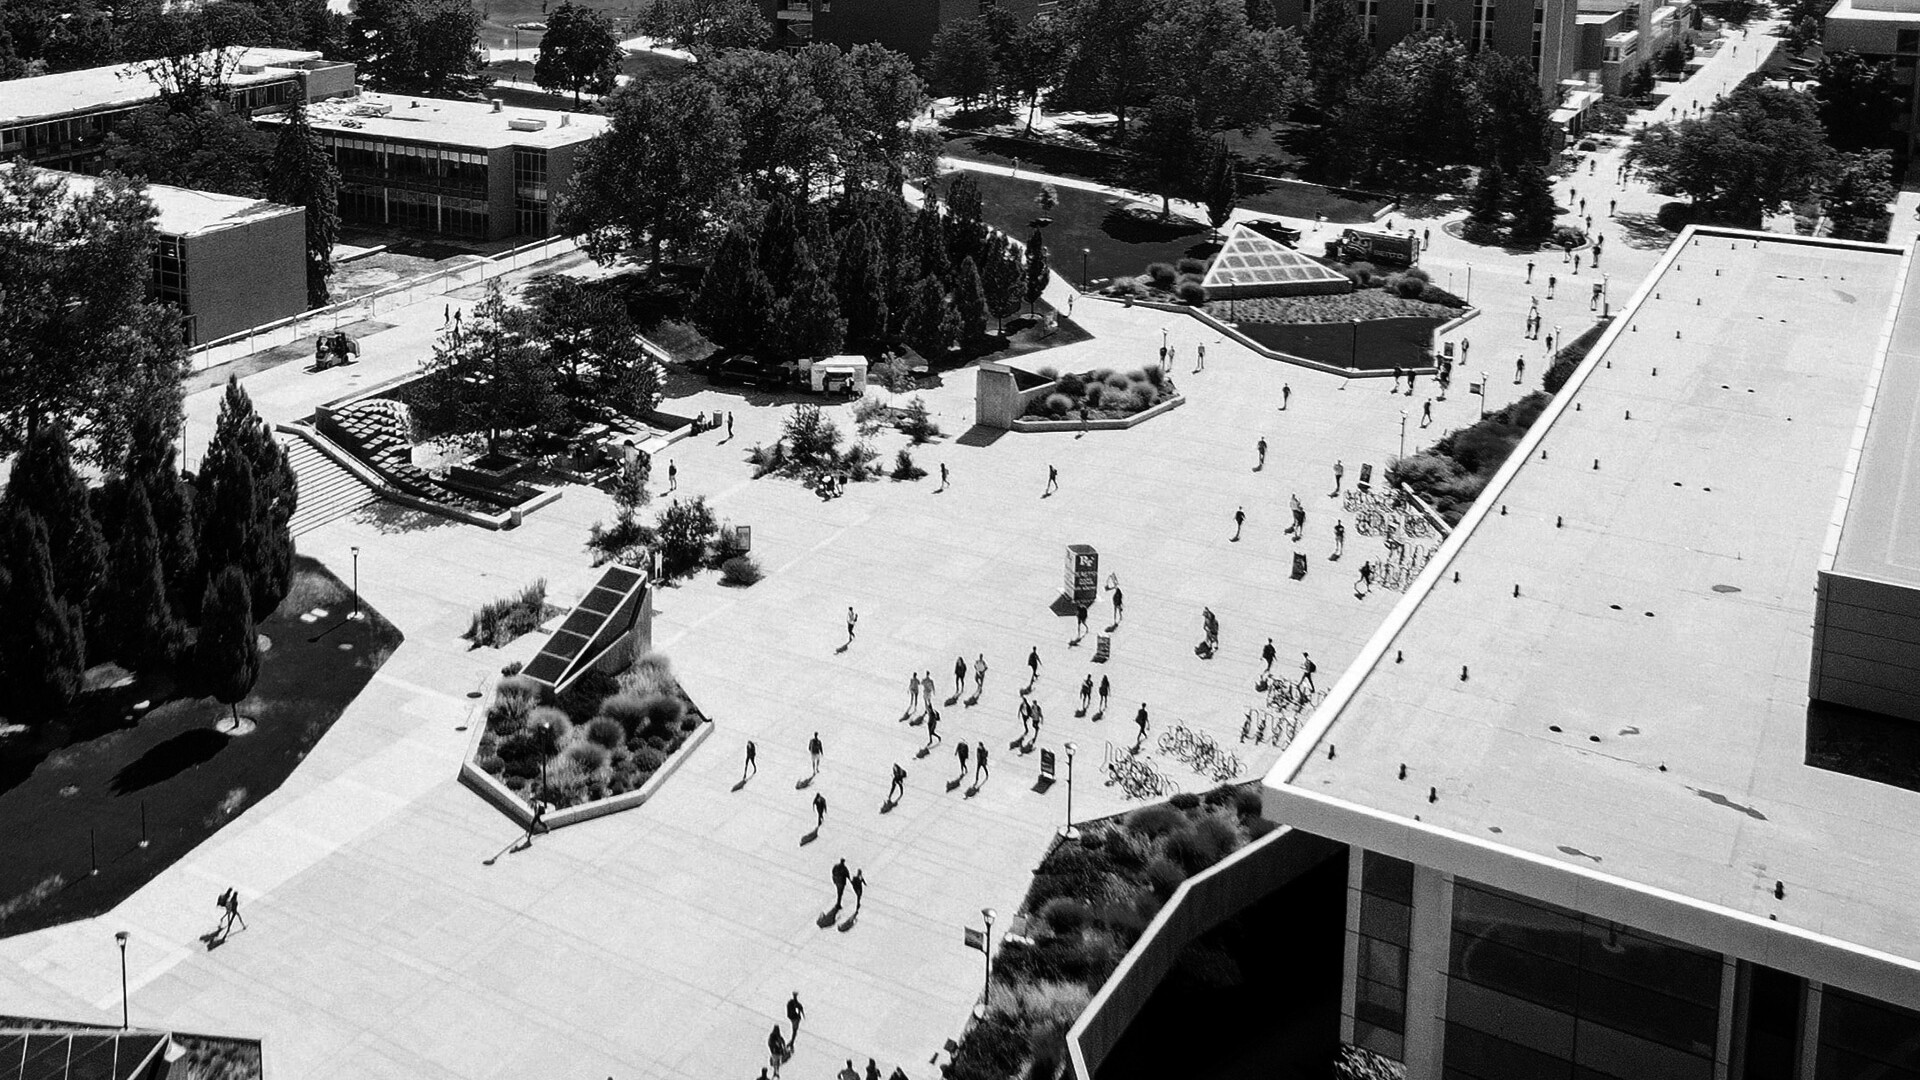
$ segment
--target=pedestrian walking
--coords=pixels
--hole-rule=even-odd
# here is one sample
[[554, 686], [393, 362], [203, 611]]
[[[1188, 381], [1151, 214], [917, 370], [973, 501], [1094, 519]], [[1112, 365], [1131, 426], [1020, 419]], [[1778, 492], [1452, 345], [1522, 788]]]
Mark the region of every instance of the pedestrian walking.
[[1136, 742], [1136, 750], [1143, 744], [1150, 724], [1149, 714], [1146, 703], [1142, 702], [1134, 721], [1138, 729], [1138, 734]]
[[836, 911], [843, 905], [844, 893], [848, 883], [850, 875], [845, 859], [841, 858], [832, 868], [831, 875], [836, 891], [836, 902], [834, 907]]
[[1264, 662], [1263, 674], [1269, 674], [1277, 655], [1273, 640], [1270, 636], [1261, 650], [1261, 655]]
[[887, 798], [888, 803], [897, 803], [904, 795], [904, 785], [907, 775], [906, 771], [900, 764], [895, 763], [892, 768], [892, 777]]
[[789, 1039], [789, 1044], [797, 1043], [798, 1030], [806, 1010], [795, 990], [786, 1005], [786, 1014], [792, 1026], [792, 1033]]
[[866, 882], [863, 868], [854, 872], [850, 882], [856, 901], [855, 915], [859, 914], [862, 907]]
[[1206, 347], [1204, 343], [1201, 343], [1196, 346], [1196, 368], [1194, 369], [1196, 373], [1204, 371], [1206, 355]]
[[1597, 166], [1597, 159], [1589, 158], [1589, 174], [1592, 176]]
[[532, 815], [527, 828], [525, 844], [530, 845], [535, 832], [547, 833], [551, 830], [544, 822], [544, 817], [548, 807], [546, 800], [540, 797], [535, 797], [531, 802]]
[[1098, 706], [1097, 715], [1103, 715], [1106, 710], [1110, 694], [1110, 684], [1109, 677], [1103, 674], [1098, 689]]
[[1525, 367], [1524, 356], [1516, 358], [1516, 373], [1514, 381], [1516, 385], [1521, 384], [1523, 380]]
[[1304, 539], [1304, 530], [1306, 518], [1304, 507], [1296, 503], [1293, 509], [1293, 522], [1292, 529], [1293, 539], [1297, 542]]
[[942, 737], [938, 734], [938, 727], [940, 720], [937, 710], [930, 707], [928, 711], [927, 727], [928, 737], [926, 748], [930, 750], [935, 743], [942, 741]]
[[1609, 217], [1615, 216], [1617, 207], [1617, 199], [1609, 199]]
[[1359, 579], [1369, 593], [1371, 589], [1373, 576], [1373, 566], [1371, 560], [1363, 562], [1359, 570]]
[[820, 768], [823, 746], [817, 730], [808, 741], [808, 748], [812, 763], [813, 775], [817, 776]]
[[989, 775], [989, 759], [988, 748], [984, 742], [977, 742], [974, 749], [975, 767], [974, 787], [978, 788]]
[[1392, 376], [1393, 380], [1392, 387], [1390, 392], [1398, 393], [1402, 376], [1402, 368], [1396, 364], [1392, 369]]
[[883, 1075], [875, 1059], [870, 1057], [869, 1061], [865, 1069], [864, 1080], [883, 1080]]
[[1246, 516], [1244, 512], [1244, 508], [1242, 507], [1236, 509], [1233, 519], [1235, 524], [1235, 532], [1232, 538], [1232, 542], [1237, 542], [1241, 539], [1241, 535]]
[[1075, 609], [1077, 628], [1076, 642], [1084, 637], [1087, 631], [1087, 620], [1089, 613], [1089, 607], [1084, 603], [1077, 603]]
[[1115, 627], [1119, 625], [1123, 618], [1124, 606], [1122, 590], [1116, 584], [1111, 598]]
[[742, 783], [746, 781], [750, 773], [757, 776], [757, 746], [754, 740], [748, 740], [746, 744], [745, 757], [743, 766]]
[[1289, 383], [1283, 383], [1282, 392], [1283, 403], [1280, 410], [1284, 411], [1288, 408], [1290, 401], [1291, 389]]
[[1218, 636], [1218, 625], [1217, 618], [1209, 607], [1203, 607], [1202, 619], [1203, 623], [1203, 636], [1208, 649], [1209, 655], [1217, 648]]
[[1035, 701], [1032, 711], [1032, 731], [1026, 742], [1029, 748], [1036, 744], [1041, 734], [1044, 717], [1043, 710], [1040, 703]]
[[948, 487], [949, 481], [949, 468], [947, 463], [943, 462], [939, 465], [940, 473], [940, 481], [939, 490], [943, 491]]
[[1557, 276], [1549, 274], [1548, 283], [1547, 298], [1552, 301], [1555, 297], [1555, 291], [1557, 284]]
[[923, 706], [928, 713], [934, 709], [934, 699], [937, 691], [929, 669], [922, 674], [921, 681], [921, 686]]
[[963, 781], [969, 770], [969, 761], [971, 745], [963, 739], [957, 744], [956, 754], [960, 767], [960, 777]]
[[[1333, 467], [1333, 472], [1335, 481], [1334, 494], [1338, 495], [1342, 486], [1344, 474], [1344, 467], [1343, 460], [1337, 459]], [[1297, 497], [1296, 499], [1294, 505], [1298, 506]]]
[[669, 492], [677, 490], [677, 464], [670, 460], [668, 469], [669, 483]]
[[1033, 707], [1031, 699], [1023, 696], [1020, 701], [1017, 712], [1022, 724], [1022, 730], [1019, 741], [1024, 742], [1029, 734]]
[[1346, 532], [1343, 521], [1337, 521], [1333, 531], [1335, 543], [1333, 558], [1338, 559], [1343, 555], [1344, 543]]
[[976, 698], [981, 694], [988, 668], [983, 652], [978, 654], [974, 666], [975, 694]]
[[1303, 651], [1301, 685], [1310, 693], [1315, 691], [1314, 676], [1317, 666], [1307, 652]]
[[1089, 672], [1085, 677], [1079, 691], [1080, 714], [1084, 715], [1089, 710], [1094, 689], [1093, 677]]
[[1576, 252], [1573, 257], [1574, 274], [1577, 274], [1581, 271], [1583, 253]]
[[1530, 259], [1526, 262], [1526, 275], [1525, 284], [1531, 284], [1534, 270], [1534, 261]]
[[786, 1041], [780, 1026], [776, 1023], [772, 1027], [767, 1043], [774, 1076], [778, 1077], [780, 1068], [789, 1055]]
[[854, 1068], [853, 1061], [850, 1057], [846, 1062], [842, 1070], [836, 1075], [835, 1080], [862, 1080], [860, 1073]]
[[1058, 475], [1057, 467], [1053, 465], [1049, 464], [1048, 469], [1048, 478], [1046, 486], [1043, 492], [1043, 498], [1056, 492], [1058, 488], [1058, 483], [1057, 479]]
[[1031, 672], [1029, 688], [1036, 684], [1038, 676], [1042, 664], [1036, 646], [1031, 649], [1027, 662]]
[[956, 657], [953, 671], [955, 680], [955, 696], [956, 700], [963, 694], [965, 687], [965, 680], [967, 672], [967, 664], [962, 654]]
[[1406, 392], [1406, 396], [1414, 396], [1418, 372], [1414, 369], [1410, 368], [1408, 374]]
[[858, 617], [853, 607], [849, 606], [847, 610], [846, 626], [849, 646], [855, 638]]
[[734, 415], [730, 410], [726, 417], [726, 426], [727, 436], [729, 440], [734, 436]]
[[917, 674], [909, 673], [909, 682], [910, 701], [906, 716], [911, 717], [918, 716], [921, 710], [920, 699], [921, 682]]
[[1258, 440], [1256, 448], [1257, 452], [1257, 459], [1256, 470], [1263, 469], [1267, 454], [1268, 446], [1266, 439], [1262, 436]]
[[816, 814], [816, 832], [824, 827], [824, 817], [827, 810], [827, 802], [822, 793], [816, 792], [812, 801]]

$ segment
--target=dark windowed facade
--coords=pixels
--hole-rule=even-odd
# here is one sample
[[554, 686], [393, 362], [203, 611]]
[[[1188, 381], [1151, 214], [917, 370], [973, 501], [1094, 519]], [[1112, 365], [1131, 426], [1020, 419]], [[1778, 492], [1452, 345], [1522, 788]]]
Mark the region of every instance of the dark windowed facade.
[[1412, 925], [1413, 866], [1409, 863], [1368, 850], [1362, 857], [1359, 930], [1354, 1015], [1355, 1044], [1398, 1061], [1403, 1057], [1406, 1026], [1406, 1005]]
[[546, 150], [516, 148], [513, 153], [514, 189], [517, 231], [523, 234], [538, 236], [547, 234], [549, 221], [548, 160]]

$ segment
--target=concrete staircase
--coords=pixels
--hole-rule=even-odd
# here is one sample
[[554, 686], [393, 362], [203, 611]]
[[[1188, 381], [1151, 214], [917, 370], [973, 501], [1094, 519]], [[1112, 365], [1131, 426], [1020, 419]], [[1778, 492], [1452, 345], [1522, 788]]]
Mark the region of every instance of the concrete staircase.
[[282, 435], [281, 439], [295, 473], [298, 487], [298, 506], [290, 525], [291, 534], [296, 537], [347, 515], [380, 497], [352, 474], [321, 453], [304, 439]]

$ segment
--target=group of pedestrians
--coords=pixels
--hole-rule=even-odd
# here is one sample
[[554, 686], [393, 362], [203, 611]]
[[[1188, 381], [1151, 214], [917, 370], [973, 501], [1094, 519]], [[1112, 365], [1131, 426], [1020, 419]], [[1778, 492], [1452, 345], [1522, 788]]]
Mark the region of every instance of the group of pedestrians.
[[[785, 1012], [790, 1028], [785, 1030], [777, 1020], [771, 1027], [767, 1040], [769, 1065], [761, 1070], [759, 1080], [772, 1080], [779, 1077], [782, 1067], [792, 1059], [798, 1040], [798, 1033], [808, 1012], [796, 989], [786, 1004]], [[855, 1068], [853, 1059], [846, 1059], [846, 1065], [837, 1076], [837, 1080], [884, 1080], [907, 1080], [907, 1075], [902, 1068], [896, 1067], [891, 1074], [883, 1074], [875, 1058], [869, 1058], [864, 1071]], [[852, 880], [856, 891], [862, 886], [857, 873]]]

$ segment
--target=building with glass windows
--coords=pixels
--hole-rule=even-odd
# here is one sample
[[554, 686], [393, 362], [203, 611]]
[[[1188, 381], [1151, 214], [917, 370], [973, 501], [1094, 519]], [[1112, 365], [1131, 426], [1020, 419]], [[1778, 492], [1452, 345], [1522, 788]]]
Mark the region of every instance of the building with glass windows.
[[[161, 100], [160, 88], [147, 73], [116, 65], [0, 82], [0, 160], [17, 159], [47, 167], [92, 172], [108, 131], [123, 116]], [[283, 110], [297, 93], [310, 102], [347, 93], [354, 88], [354, 65], [325, 60], [319, 52], [265, 48], [247, 48], [234, 52], [227, 77], [228, 107], [252, 116]]]
[[1907, 736], [1920, 703], [1920, 284], [1909, 252], [1885, 246], [1693, 227], [1678, 239], [1404, 595], [1376, 594], [1392, 612], [1315, 710], [1264, 782], [1265, 814], [1277, 823], [1349, 845], [1341, 1037], [1415, 1080], [1910, 1080], [1920, 1075], [1920, 744]]
[[[173, 304], [180, 310], [189, 346], [201, 345], [303, 312], [307, 307], [305, 211], [303, 207], [151, 183], [143, 190], [156, 211], [157, 244], [152, 259], [152, 295]], [[82, 194], [97, 182], [92, 176], [63, 174], [69, 193]]]
[[[1489, 50], [1529, 60], [1538, 77], [1544, 99], [1550, 107], [1561, 99], [1563, 82], [1577, 78], [1580, 65], [1580, 36], [1577, 24], [1579, 0], [1353, 0], [1353, 7], [1375, 49], [1382, 53], [1412, 33], [1451, 25], [1471, 52]], [[1274, 11], [1281, 25], [1304, 29], [1312, 20], [1316, 0], [1274, 0]]]
[[1863, 54], [1868, 60], [1892, 64], [1904, 106], [1893, 123], [1897, 136], [1893, 142], [1899, 172], [1920, 147], [1920, 0], [1837, 0], [1822, 18], [1822, 47], [1828, 53], [1849, 49]]
[[606, 116], [524, 108], [505, 109], [500, 103], [411, 97], [370, 92], [319, 103], [307, 110], [311, 126], [333, 155], [341, 175], [339, 210], [344, 222], [391, 226], [480, 241], [519, 236], [537, 238], [552, 234], [554, 206], [567, 192], [581, 151], [609, 125]]

